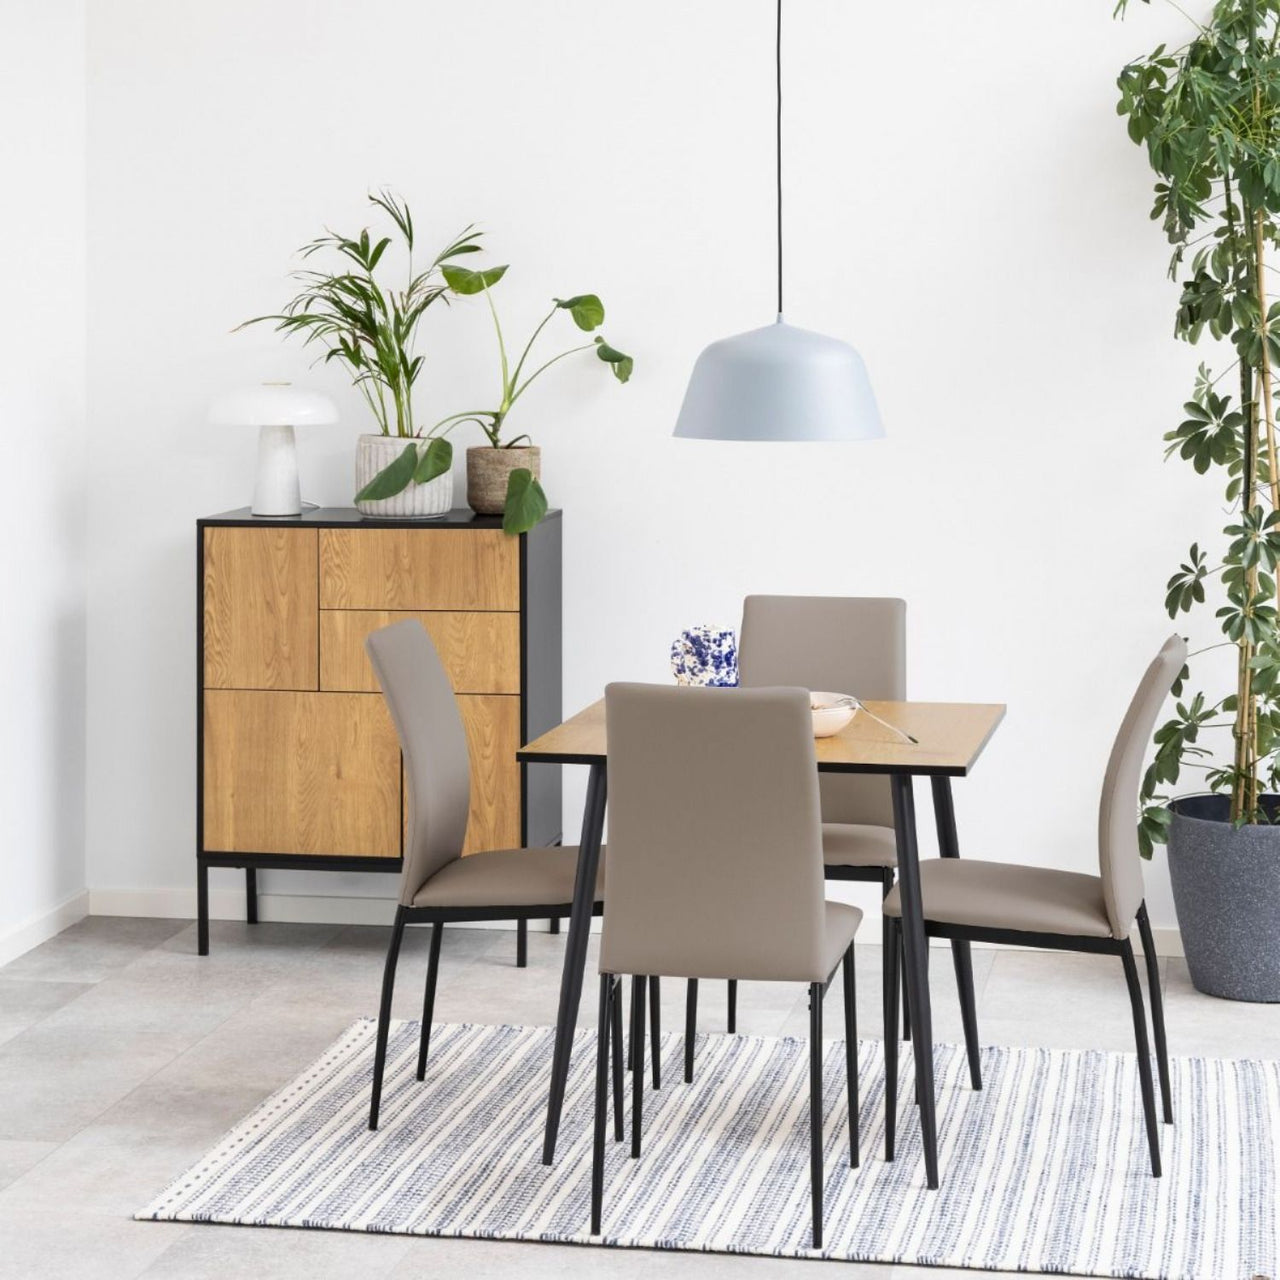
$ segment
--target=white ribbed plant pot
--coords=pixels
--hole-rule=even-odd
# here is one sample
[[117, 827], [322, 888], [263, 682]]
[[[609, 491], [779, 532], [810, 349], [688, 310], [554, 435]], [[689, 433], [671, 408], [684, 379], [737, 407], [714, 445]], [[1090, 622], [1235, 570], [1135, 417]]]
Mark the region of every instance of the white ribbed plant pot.
[[[398, 494], [385, 499], [356, 501], [355, 506], [364, 516], [403, 519], [427, 519], [440, 517], [452, 509], [453, 479], [451, 471], [424, 484], [412, 483]], [[409, 441], [401, 437], [365, 433], [358, 438], [355, 463], [355, 492], [359, 493], [375, 476], [402, 454]]]

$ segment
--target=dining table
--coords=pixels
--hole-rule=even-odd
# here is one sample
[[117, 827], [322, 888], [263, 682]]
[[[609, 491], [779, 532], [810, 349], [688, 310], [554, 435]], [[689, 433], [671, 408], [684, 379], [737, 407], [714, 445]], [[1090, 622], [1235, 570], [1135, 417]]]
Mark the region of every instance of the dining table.
[[[905, 977], [910, 1011], [918, 1109], [927, 1187], [935, 1190], [939, 1185], [932, 1033], [926, 938], [922, 909], [913, 779], [930, 778], [940, 856], [960, 856], [950, 780], [968, 776], [1005, 713], [1003, 704], [985, 704], [866, 700], [850, 722], [834, 735], [814, 739], [816, 766], [820, 773], [888, 775], [891, 785], [901, 903]], [[573, 897], [562, 970], [542, 1159], [549, 1166], [554, 1160], [587, 957], [594, 895], [606, 817], [608, 752], [604, 698], [599, 700], [517, 750], [520, 762], [587, 766], [589, 770]], [[967, 942], [955, 952], [957, 966], [969, 964]]]

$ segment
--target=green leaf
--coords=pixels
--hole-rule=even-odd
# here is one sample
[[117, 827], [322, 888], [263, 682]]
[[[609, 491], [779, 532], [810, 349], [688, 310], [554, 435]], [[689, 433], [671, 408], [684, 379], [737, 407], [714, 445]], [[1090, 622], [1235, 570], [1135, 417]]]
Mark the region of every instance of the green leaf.
[[455, 265], [442, 264], [441, 271], [449, 287], [455, 294], [466, 296], [478, 294], [500, 281], [508, 269], [507, 265], [496, 266], [485, 270], [475, 271]]
[[453, 448], [450, 441], [442, 437], [430, 439], [418, 462], [413, 474], [414, 483], [424, 484], [448, 472], [452, 466]]
[[404, 450], [394, 461], [376, 475], [356, 494], [356, 501], [370, 501], [388, 498], [400, 493], [413, 481], [417, 462], [417, 446], [411, 443]]
[[603, 322], [605, 314], [603, 305], [599, 297], [593, 294], [575, 296], [565, 300], [553, 299], [557, 308], [569, 310], [575, 323], [582, 331], [593, 331]]
[[595, 341], [598, 358], [611, 365], [615, 376], [621, 383], [626, 383], [629, 379], [633, 370], [634, 362], [632, 358], [608, 345], [602, 337], [597, 337]]
[[538, 524], [545, 515], [548, 508], [546, 496], [539, 482], [528, 468], [515, 468], [509, 475], [504, 511], [503, 527], [505, 534], [512, 535], [526, 532]]

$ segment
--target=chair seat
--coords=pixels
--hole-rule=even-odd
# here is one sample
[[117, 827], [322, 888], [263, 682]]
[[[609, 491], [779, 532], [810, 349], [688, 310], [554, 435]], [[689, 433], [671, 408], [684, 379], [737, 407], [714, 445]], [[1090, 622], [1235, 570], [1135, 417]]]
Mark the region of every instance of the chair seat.
[[894, 868], [897, 864], [896, 836], [893, 828], [870, 825], [823, 822], [822, 827], [824, 864], [829, 867], [836, 866], [882, 868]]
[[848, 904], [827, 900], [824, 904], [824, 955], [826, 975], [833, 973], [844, 954], [853, 943], [863, 915], [860, 909]]
[[[412, 902], [414, 908], [496, 908], [565, 905], [572, 902], [578, 855], [578, 846], [490, 850], [450, 861], [419, 889]], [[602, 901], [605, 861], [602, 848], [594, 900]]]
[[[1091, 937], [1112, 936], [1100, 877], [1040, 867], [952, 858], [924, 860], [919, 866], [924, 919], [928, 921], [980, 928]], [[900, 886], [895, 886], [882, 902], [885, 914], [895, 917], [901, 916]]]

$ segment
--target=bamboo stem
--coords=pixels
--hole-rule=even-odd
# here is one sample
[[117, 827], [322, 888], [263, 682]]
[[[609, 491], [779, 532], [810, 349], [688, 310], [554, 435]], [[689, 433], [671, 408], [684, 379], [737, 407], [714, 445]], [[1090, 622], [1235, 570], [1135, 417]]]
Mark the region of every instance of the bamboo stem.
[[1255, 214], [1254, 230], [1257, 301], [1260, 315], [1261, 339], [1260, 375], [1268, 455], [1269, 487], [1273, 509], [1280, 510], [1280, 470], [1277, 466], [1277, 447], [1271, 383], [1266, 283], [1265, 279], [1264, 216], [1261, 211]]

